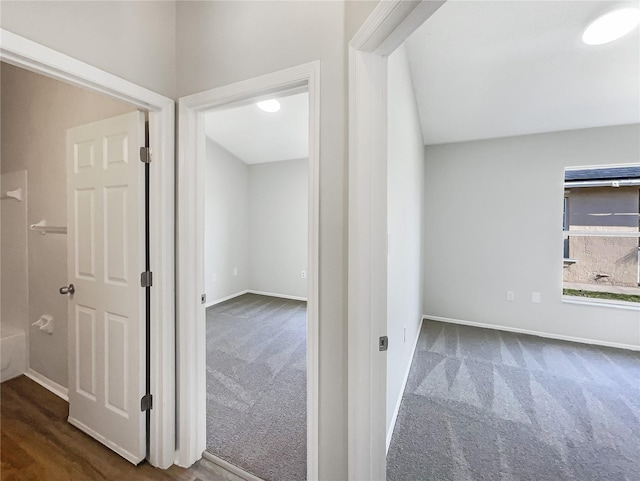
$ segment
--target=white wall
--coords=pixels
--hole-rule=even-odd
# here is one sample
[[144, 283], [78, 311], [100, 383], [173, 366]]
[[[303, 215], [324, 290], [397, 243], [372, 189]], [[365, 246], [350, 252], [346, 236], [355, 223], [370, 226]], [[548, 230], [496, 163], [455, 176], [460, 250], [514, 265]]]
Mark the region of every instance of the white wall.
[[249, 191], [250, 195], [249, 224], [250, 237], [249, 252], [250, 278], [248, 289], [258, 291], [307, 298], [307, 279], [301, 278], [301, 271], [307, 271], [308, 234], [308, 159], [299, 159], [249, 165]]
[[[241, 160], [207, 137], [206, 151], [205, 212], [205, 288], [208, 304], [248, 289], [249, 281], [249, 167]], [[233, 275], [236, 268], [238, 275]]]
[[93, 1], [89, 2], [63, 1], [2, 1], [0, 5], [0, 26], [10, 31], [169, 97], [175, 97], [176, 64], [175, 2], [165, 1]]
[[347, 278], [347, 190], [346, 82], [347, 78], [345, 25], [353, 32], [361, 16], [345, 17], [345, 2], [263, 2], [177, 2], [177, 18], [178, 96], [187, 95], [315, 60], [321, 61], [320, 213], [320, 278], [319, 319], [320, 339], [319, 368], [320, 377], [319, 422], [319, 470], [321, 479], [347, 479]]
[[[425, 202], [425, 314], [598, 341], [640, 346], [640, 315], [638, 311], [562, 303], [562, 226], [564, 167], [573, 166], [637, 163], [640, 158], [640, 124], [622, 126], [580, 130], [426, 147]], [[542, 293], [542, 304], [531, 303], [531, 291]], [[506, 290], [515, 291], [515, 302], [506, 302]]]
[[388, 224], [387, 307], [387, 334], [389, 338], [389, 346], [387, 354], [387, 445], [389, 440], [403, 391], [406, 378], [419, 332], [423, 312], [422, 261], [422, 247], [424, 199], [424, 146], [407, 53], [404, 44], [388, 58], [388, 180], [387, 203]]
[[[51, 225], [67, 226], [66, 158], [66, 130], [72, 127], [132, 111], [133, 107], [107, 97], [2, 63], [1, 86], [2, 105], [1, 114], [1, 160], [0, 171], [4, 174], [26, 170], [28, 179], [27, 224], [34, 224], [44, 219]], [[29, 308], [25, 328], [29, 330], [30, 367], [42, 375], [63, 386], [67, 387], [67, 298], [58, 294], [59, 287], [68, 284], [67, 271], [67, 235], [48, 234], [44, 236], [34, 231], [27, 231], [28, 261]], [[42, 314], [51, 314], [55, 320], [55, 331], [50, 335], [31, 326]], [[3, 284], [3, 295], [8, 283], [5, 277]]]
[[307, 279], [301, 279], [301, 270], [307, 270], [308, 160], [304, 159], [249, 165], [207, 137], [207, 150], [205, 208], [205, 284], [208, 304], [248, 290], [306, 298]]

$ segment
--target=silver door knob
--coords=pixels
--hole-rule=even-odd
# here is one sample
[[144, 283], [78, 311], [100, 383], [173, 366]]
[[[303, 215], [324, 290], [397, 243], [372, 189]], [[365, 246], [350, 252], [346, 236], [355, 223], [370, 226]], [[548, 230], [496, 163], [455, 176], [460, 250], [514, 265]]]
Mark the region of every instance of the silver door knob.
[[69, 286], [64, 286], [59, 289], [59, 293], [62, 295], [68, 295], [66, 294], [73, 295], [75, 291], [75, 288], [73, 284], [69, 284]]

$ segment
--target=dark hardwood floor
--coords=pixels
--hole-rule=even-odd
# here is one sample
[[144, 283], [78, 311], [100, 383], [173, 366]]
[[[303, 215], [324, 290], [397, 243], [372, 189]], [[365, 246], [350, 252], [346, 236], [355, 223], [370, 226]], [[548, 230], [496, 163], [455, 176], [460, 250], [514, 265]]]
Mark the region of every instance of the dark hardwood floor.
[[151, 480], [170, 481], [237, 481], [241, 479], [205, 459], [200, 461], [187, 470], [173, 465], [169, 470], [159, 470], [145, 463], [134, 466], [67, 422], [69, 404], [25, 376], [21, 376], [0, 384], [0, 427], [1, 435], [0, 452], [1, 464], [0, 475], [2, 481], [37, 481], [126, 480], [147, 481]]

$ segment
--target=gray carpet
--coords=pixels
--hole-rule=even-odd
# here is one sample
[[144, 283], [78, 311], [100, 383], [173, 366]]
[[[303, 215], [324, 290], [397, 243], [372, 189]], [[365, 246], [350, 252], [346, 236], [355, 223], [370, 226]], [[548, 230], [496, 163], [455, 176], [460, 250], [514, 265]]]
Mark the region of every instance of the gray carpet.
[[306, 302], [247, 294], [207, 309], [207, 451], [267, 481], [300, 481], [306, 479]]
[[529, 336], [430, 321], [424, 321], [387, 459], [387, 477], [389, 481], [411, 480], [464, 481], [469, 480], [512, 481], [640, 481], [640, 354], [636, 352], [596, 347]]

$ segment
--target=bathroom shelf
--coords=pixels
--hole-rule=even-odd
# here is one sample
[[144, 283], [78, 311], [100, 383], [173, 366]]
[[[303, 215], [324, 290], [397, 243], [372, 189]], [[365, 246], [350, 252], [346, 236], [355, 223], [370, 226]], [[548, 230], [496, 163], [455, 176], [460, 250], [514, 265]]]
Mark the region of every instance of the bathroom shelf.
[[4, 196], [0, 197], [1, 200], [12, 199], [21, 202], [23, 197], [23, 193], [22, 188], [18, 188], [15, 190], [9, 191], [8, 190]]
[[38, 232], [42, 235], [51, 234], [67, 234], [67, 227], [61, 226], [51, 226], [47, 225], [45, 220], [38, 223], [30, 225], [30, 229]]

